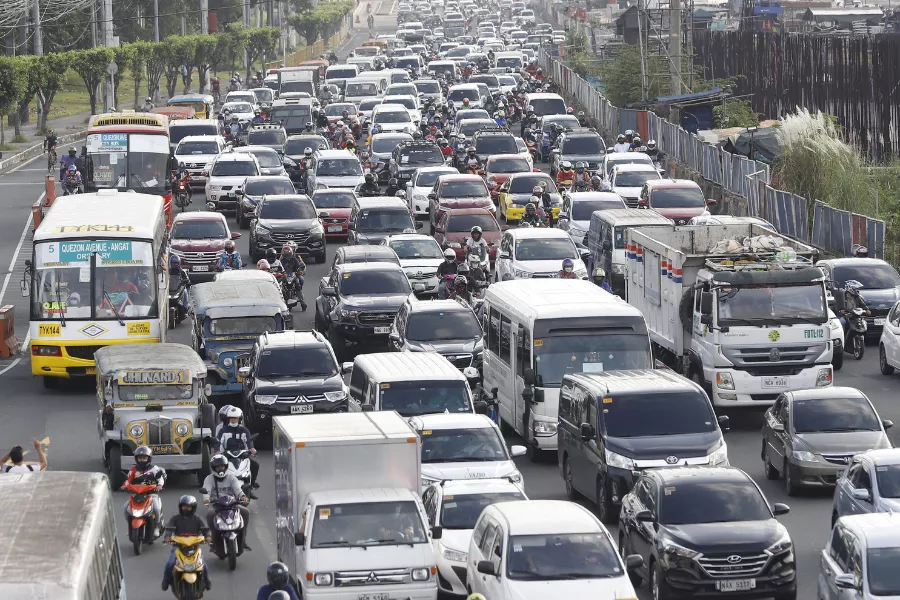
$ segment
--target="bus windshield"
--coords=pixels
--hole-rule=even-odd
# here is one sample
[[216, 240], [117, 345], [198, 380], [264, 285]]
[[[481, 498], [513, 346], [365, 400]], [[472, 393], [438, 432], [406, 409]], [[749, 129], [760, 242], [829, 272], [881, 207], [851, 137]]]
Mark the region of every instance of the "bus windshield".
[[158, 313], [157, 302], [157, 277], [151, 242], [117, 239], [113, 240], [73, 240], [36, 243], [30, 319], [62, 321], [66, 319], [117, 320], [123, 318], [156, 317]]
[[581, 335], [560, 335], [534, 340], [534, 366], [537, 387], [559, 387], [564, 374], [582, 372], [587, 373], [620, 370], [652, 369], [653, 365], [648, 336], [634, 333], [615, 333], [599, 330]]
[[87, 163], [84, 175], [86, 191], [107, 188], [115, 188], [121, 191], [129, 189], [142, 193], [164, 195], [168, 193], [168, 165], [170, 150], [168, 137], [164, 135], [117, 133], [95, 133], [87, 135]]

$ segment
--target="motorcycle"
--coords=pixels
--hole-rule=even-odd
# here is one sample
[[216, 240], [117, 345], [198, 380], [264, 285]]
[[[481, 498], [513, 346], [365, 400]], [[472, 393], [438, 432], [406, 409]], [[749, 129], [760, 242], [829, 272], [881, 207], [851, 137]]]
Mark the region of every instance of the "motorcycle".
[[186, 536], [173, 536], [170, 541], [175, 547], [175, 555], [176, 559], [172, 575], [172, 591], [177, 600], [197, 600], [203, 597], [205, 586], [203, 579], [205, 575], [204, 564], [201, 547], [206, 538], [199, 535], [190, 535]]
[[[210, 503], [215, 512], [214, 527], [218, 535], [214, 535], [212, 550], [221, 560], [227, 560], [229, 570], [235, 570], [237, 557], [243, 553], [243, 532], [244, 522], [239, 508], [240, 500], [230, 495], [221, 495]], [[200, 492], [206, 494], [209, 492], [205, 488], [201, 488]]]
[[[242, 490], [245, 496], [249, 497], [251, 488], [250, 453], [249, 449], [245, 448], [227, 448], [223, 454], [229, 461], [228, 472], [232, 474], [240, 481]], [[259, 434], [253, 434], [250, 438], [255, 440]]]
[[174, 329], [179, 324], [187, 318], [187, 313], [183, 301], [186, 288], [186, 284], [182, 282], [179, 277], [179, 281], [170, 280], [169, 289], [169, 318], [168, 325], [170, 329]]
[[150, 484], [141, 484], [129, 483], [124, 488], [131, 493], [126, 510], [126, 517], [129, 522], [129, 539], [133, 545], [135, 555], [140, 555], [143, 543], [150, 544], [161, 535], [160, 524], [163, 515], [159, 516], [160, 522], [154, 522], [152, 501], [154, 492], [158, 489], [156, 483]]
[[870, 312], [863, 308], [856, 308], [844, 312], [847, 330], [845, 338], [844, 351], [852, 354], [857, 361], [863, 359], [865, 348], [865, 336], [867, 329], [867, 323], [865, 317]]
[[444, 274], [441, 279], [439, 286], [439, 290], [438, 295], [439, 299], [447, 299], [450, 295], [451, 291], [453, 287], [454, 280], [456, 279], [457, 274]]
[[280, 284], [285, 303], [288, 306], [289, 310], [296, 306], [299, 300], [298, 297], [298, 287], [297, 274], [292, 272], [281, 272], [276, 274], [276, 278]]
[[192, 192], [189, 184], [190, 176], [186, 174], [186, 176], [178, 180], [175, 185], [175, 202], [177, 207], [184, 211], [191, 202], [192, 196]]
[[78, 194], [82, 193], [81, 186], [76, 183], [63, 182], [63, 195], [66, 196], [71, 195]]

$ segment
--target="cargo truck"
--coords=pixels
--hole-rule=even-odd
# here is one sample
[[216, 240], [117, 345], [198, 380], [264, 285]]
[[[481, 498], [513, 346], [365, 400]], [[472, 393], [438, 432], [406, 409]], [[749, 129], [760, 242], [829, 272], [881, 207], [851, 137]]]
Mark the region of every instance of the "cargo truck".
[[656, 358], [704, 386], [716, 407], [769, 406], [781, 392], [831, 386], [833, 378], [832, 359], [833, 348], [823, 273], [813, 265], [817, 257], [815, 249], [757, 224], [741, 223], [724, 225], [672, 226], [626, 231], [626, 299], [645, 316]]
[[297, 92], [304, 92], [310, 94], [310, 97], [315, 98], [317, 94], [316, 85], [317, 74], [313, 69], [301, 67], [287, 67], [278, 70], [278, 79], [279, 85], [278, 94], [280, 96], [286, 93]]
[[440, 529], [429, 531], [427, 518], [418, 494], [421, 467], [419, 437], [406, 421], [394, 411], [300, 415], [273, 418], [276, 480], [276, 522], [278, 559], [287, 565], [304, 600], [395, 600], [435, 600], [437, 596], [436, 563], [432, 548], [432, 537], [440, 538]]

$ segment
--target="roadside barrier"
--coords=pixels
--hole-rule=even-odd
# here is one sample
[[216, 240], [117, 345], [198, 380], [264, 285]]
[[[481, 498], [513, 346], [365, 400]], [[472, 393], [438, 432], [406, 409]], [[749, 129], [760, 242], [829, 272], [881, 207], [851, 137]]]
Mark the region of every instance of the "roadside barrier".
[[32, 218], [33, 230], [36, 230], [41, 224], [44, 214], [44, 209], [52, 206], [56, 198], [56, 183], [54, 175], [47, 175], [45, 182], [45, 190], [38, 199], [32, 206]]

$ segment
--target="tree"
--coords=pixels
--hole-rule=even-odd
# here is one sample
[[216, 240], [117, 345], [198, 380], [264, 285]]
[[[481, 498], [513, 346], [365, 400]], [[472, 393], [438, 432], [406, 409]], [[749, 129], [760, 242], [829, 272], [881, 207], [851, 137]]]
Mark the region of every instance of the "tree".
[[134, 51], [127, 57], [126, 66], [130, 73], [134, 84], [134, 90], [133, 107], [136, 111], [140, 106], [140, 85], [144, 77], [145, 64], [148, 55], [152, 55], [152, 49], [155, 44], [143, 41], [138, 41], [130, 45]]
[[248, 57], [247, 78], [249, 80], [251, 73], [251, 67], [258, 58], [262, 58], [264, 62], [266, 58], [273, 56], [280, 41], [280, 29], [273, 27], [251, 29], [248, 35], [246, 48]]
[[99, 87], [106, 75], [106, 70], [109, 63], [114, 57], [113, 49], [105, 47], [99, 47], [93, 49], [76, 51], [72, 53], [72, 61], [71, 68], [78, 73], [85, 85], [89, 96], [89, 101], [92, 115], [97, 114], [97, 99]]
[[191, 36], [195, 38], [194, 51], [189, 63], [189, 67], [196, 68], [198, 74], [199, 84], [199, 91], [201, 94], [205, 92], [208, 78], [208, 73], [213, 56], [216, 51], [218, 45], [215, 37], [207, 35]]
[[125, 73], [125, 71], [132, 62], [137, 54], [137, 49], [133, 43], [123, 44], [113, 49], [114, 56], [114, 60], [119, 68], [116, 74], [113, 78], [114, 84], [114, 103], [118, 108], [119, 104], [118, 90], [121, 78]]
[[70, 67], [72, 62], [71, 52], [46, 54], [38, 57], [36, 67], [40, 74], [37, 94], [40, 110], [38, 125], [38, 133], [45, 133], [46, 125], [55, 96], [62, 88], [66, 81], [66, 74]]
[[11, 122], [14, 128], [14, 135], [13, 142], [24, 142], [28, 140], [22, 136], [21, 131], [22, 114], [28, 112], [28, 106], [31, 101], [37, 94], [39, 89], [41, 72], [38, 65], [39, 60], [38, 56], [27, 55], [19, 57], [23, 64], [26, 74], [26, 83], [23, 90], [22, 95], [17, 104], [17, 110], [13, 111], [9, 116]]
[[0, 57], [0, 146], [5, 145], [5, 133], [2, 120], [8, 115], [17, 110], [19, 103], [27, 89], [28, 81], [26, 62], [19, 57]]
[[165, 43], [153, 44], [147, 45], [145, 53], [142, 53], [147, 75], [147, 95], [152, 98], [157, 98], [159, 90], [160, 81], [165, 70], [167, 49]]

